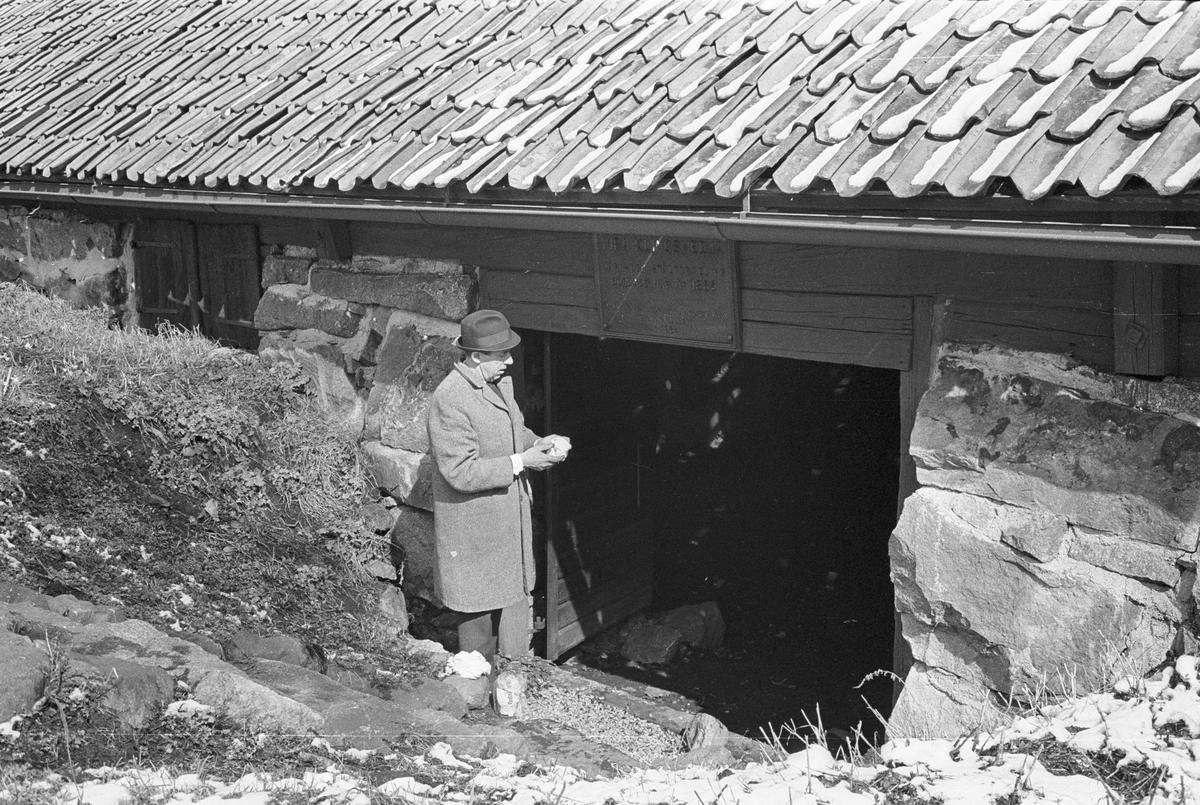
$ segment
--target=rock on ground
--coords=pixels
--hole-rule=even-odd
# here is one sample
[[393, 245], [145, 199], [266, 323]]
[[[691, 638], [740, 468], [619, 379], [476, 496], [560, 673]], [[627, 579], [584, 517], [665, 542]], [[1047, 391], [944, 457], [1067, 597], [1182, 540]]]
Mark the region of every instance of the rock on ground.
[[42, 696], [50, 669], [50, 660], [47, 654], [39, 648], [28, 638], [0, 628], [0, 678], [5, 681], [0, 687], [0, 722], [8, 721], [15, 715], [29, 712], [37, 700]]

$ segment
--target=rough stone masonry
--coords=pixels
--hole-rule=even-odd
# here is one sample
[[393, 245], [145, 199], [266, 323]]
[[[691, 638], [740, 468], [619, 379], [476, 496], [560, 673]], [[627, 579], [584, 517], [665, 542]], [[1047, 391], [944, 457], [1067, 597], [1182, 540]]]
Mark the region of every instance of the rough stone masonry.
[[110, 306], [115, 316], [132, 315], [125, 308], [127, 297], [127, 280], [133, 265], [128, 259], [128, 239], [131, 229], [109, 221], [94, 221], [79, 215], [59, 210], [44, 210], [31, 213], [23, 207], [0, 207], [0, 281], [22, 281], [80, 307]]
[[1143, 674], [1165, 660], [1177, 643], [1194, 645], [1197, 540], [1200, 524], [1200, 389], [1182, 383], [1133, 381], [1097, 373], [1060, 356], [981, 348], [943, 347], [932, 384], [920, 404], [911, 444], [922, 488], [907, 500], [890, 544], [892, 571], [903, 634], [915, 658], [889, 725], [894, 735], [949, 736], [994, 722], [1005, 699], [1097, 687], [1128, 673]]
[[405, 257], [358, 255], [347, 261], [318, 260], [314, 249], [282, 244], [263, 263], [264, 294], [255, 313], [255, 324], [263, 336], [258, 350], [265, 360], [298, 363], [313, 380], [323, 407], [360, 441], [365, 468], [380, 493], [394, 501], [392, 536], [396, 557], [403, 557], [403, 583], [406, 594], [432, 598], [432, 524], [431, 469], [424, 413], [430, 395], [458, 358], [451, 340], [459, 334], [458, 322], [476, 305], [477, 283], [473, 269], [454, 262]]

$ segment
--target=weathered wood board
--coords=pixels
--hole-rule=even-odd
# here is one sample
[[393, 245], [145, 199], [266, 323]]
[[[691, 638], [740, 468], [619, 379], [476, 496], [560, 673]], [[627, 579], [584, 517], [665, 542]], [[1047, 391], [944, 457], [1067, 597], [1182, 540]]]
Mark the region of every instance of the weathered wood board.
[[904, 370], [909, 368], [911, 358], [912, 302], [910, 297], [864, 296], [783, 292], [745, 289], [742, 294], [743, 347], [748, 352], [809, 360], [854, 364]]
[[[862, 309], [839, 309], [836, 297], [867, 298], [924, 296], [948, 300], [945, 339], [992, 342], [1021, 349], [1068, 353], [1105, 371], [1114, 369], [1112, 263], [1092, 260], [1065, 260], [940, 252], [923, 252], [744, 243], [738, 245], [743, 349], [763, 354], [906, 369], [911, 359], [907, 331], [897, 316], [880, 318]], [[356, 253], [388, 253], [452, 259], [484, 268], [484, 298], [489, 305], [503, 309], [515, 326], [599, 336], [593, 239], [585, 234], [351, 223], [351, 237]], [[1185, 270], [1179, 277], [1180, 315], [1200, 315], [1200, 272]], [[1187, 355], [1197, 341], [1182, 321], [1180, 372], [1196, 374], [1200, 359]], [[834, 306], [822, 309], [819, 295]]]
[[1111, 307], [1111, 263], [1096, 261], [1068, 261], [1037, 257], [1015, 258], [995, 255], [802, 247], [782, 244], [742, 244], [740, 251], [742, 288], [817, 293], [905, 296], [964, 297], [982, 299], [1054, 300], [1054, 305], [1106, 309]]
[[1112, 316], [1110, 310], [1090, 310], [1064, 305], [1036, 305], [1021, 300], [954, 298], [949, 300], [943, 336], [945, 341], [984, 342], [1026, 350], [1069, 354], [1101, 370], [1113, 371]]
[[515, 271], [531, 271], [541, 274], [569, 274], [591, 277], [593, 268], [593, 240], [590, 234], [563, 233], [497, 229], [476, 229], [453, 227], [430, 227], [362, 222], [352, 222], [350, 228], [351, 242], [356, 253], [408, 256], [459, 260], [463, 265]]

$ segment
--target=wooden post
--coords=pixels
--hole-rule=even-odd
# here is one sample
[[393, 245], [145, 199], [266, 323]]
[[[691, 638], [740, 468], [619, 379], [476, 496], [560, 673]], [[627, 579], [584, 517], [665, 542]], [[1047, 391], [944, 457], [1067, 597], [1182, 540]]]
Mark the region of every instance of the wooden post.
[[[918, 296], [913, 298], [911, 355], [910, 370], [900, 372], [900, 424], [901, 428], [899, 482], [897, 509], [897, 520], [902, 512], [904, 500], [918, 489], [915, 464], [909, 452], [912, 431], [916, 421], [918, 404], [929, 385], [933, 366], [934, 324], [934, 301], [932, 297]], [[907, 643], [903, 640], [900, 614], [897, 608], [894, 623], [893, 656], [893, 671], [902, 680], [912, 665], [913, 659]], [[897, 681], [893, 686], [893, 703], [899, 695], [901, 684]]]
[[932, 368], [933, 326], [934, 304], [932, 297], [913, 297], [912, 320], [912, 341], [910, 370], [900, 372], [900, 423], [901, 429], [899, 489], [897, 507], [897, 520], [902, 510], [904, 500], [918, 488], [914, 461], [909, 453], [911, 433], [916, 421], [917, 407], [929, 384]]
[[[555, 541], [559, 527], [556, 476], [554, 472], [547, 472], [545, 481], [546, 507], [546, 566], [545, 659], [555, 661], [561, 652], [558, 632], [560, 628], [558, 609], [561, 583], [561, 571], [555, 546]], [[552, 382], [554, 356], [552, 346], [553, 337], [551, 333], [543, 333], [543, 381], [545, 434], [554, 433], [554, 400]]]
[[1158, 377], [1177, 373], [1179, 356], [1178, 311], [1178, 271], [1177, 266], [1136, 262], [1132, 263], [1115, 263], [1113, 267], [1113, 305], [1114, 365], [1116, 373]]

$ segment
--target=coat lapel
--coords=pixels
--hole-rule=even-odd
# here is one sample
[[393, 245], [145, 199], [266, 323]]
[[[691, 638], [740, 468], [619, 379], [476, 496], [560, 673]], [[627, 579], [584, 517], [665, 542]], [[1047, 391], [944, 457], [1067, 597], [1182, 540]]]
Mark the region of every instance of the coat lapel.
[[509, 407], [504, 397], [494, 385], [484, 382], [477, 369], [467, 366], [462, 362], [455, 364], [455, 368], [468, 382], [473, 388], [480, 392], [484, 399], [501, 410], [509, 413]]

